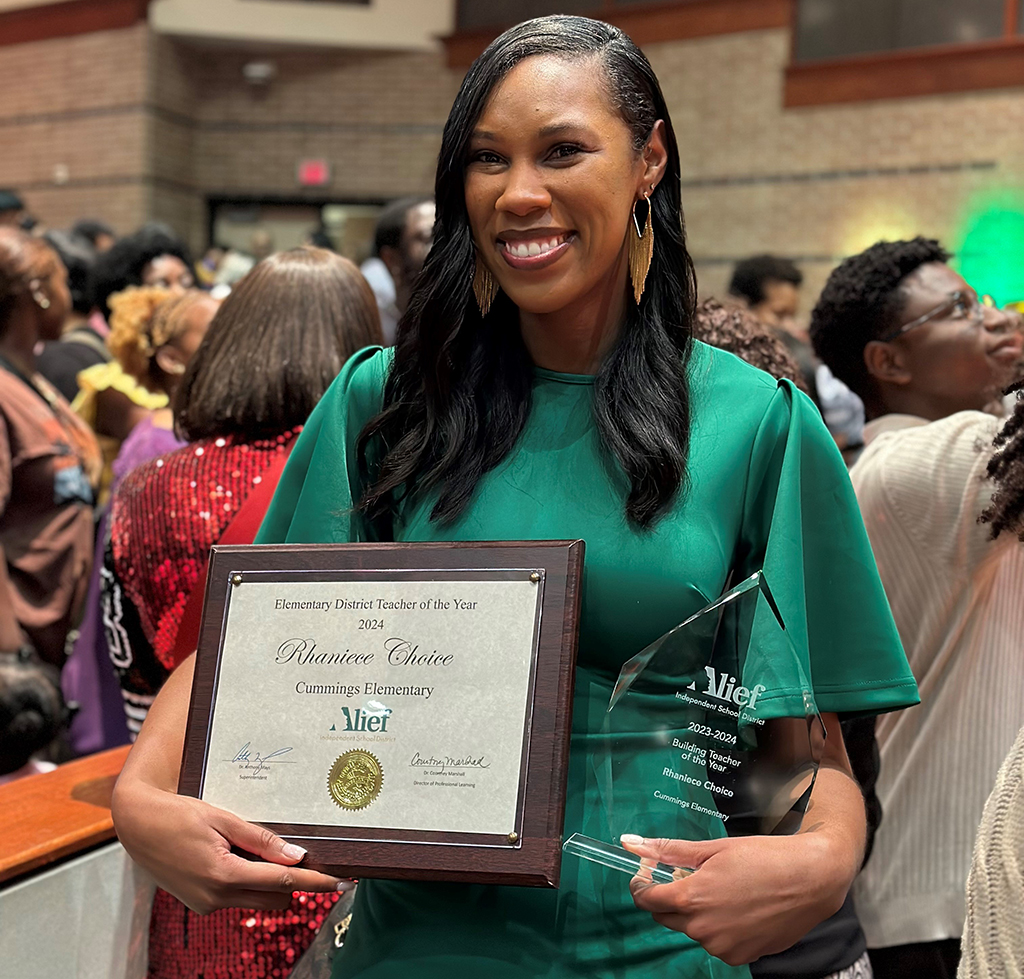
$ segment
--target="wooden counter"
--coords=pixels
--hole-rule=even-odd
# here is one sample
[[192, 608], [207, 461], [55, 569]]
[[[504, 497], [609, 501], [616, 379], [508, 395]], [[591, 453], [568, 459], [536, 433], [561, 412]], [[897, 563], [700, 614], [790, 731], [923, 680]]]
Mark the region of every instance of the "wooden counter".
[[114, 783], [124, 763], [129, 747], [123, 746], [67, 763], [48, 773], [29, 776], [0, 787], [0, 883], [115, 838], [110, 810], [110, 801]]

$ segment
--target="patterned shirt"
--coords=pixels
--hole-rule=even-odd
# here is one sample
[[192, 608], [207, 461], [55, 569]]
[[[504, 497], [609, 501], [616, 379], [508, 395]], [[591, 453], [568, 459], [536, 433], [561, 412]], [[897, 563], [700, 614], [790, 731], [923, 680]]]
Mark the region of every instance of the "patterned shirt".
[[1024, 548], [1012, 533], [991, 541], [989, 527], [977, 522], [990, 500], [994, 485], [984, 477], [1001, 420], [983, 412], [965, 411], [931, 423], [907, 415], [890, 415], [870, 422], [865, 429], [866, 450], [850, 473], [883, 583], [921, 695], [921, 705], [879, 718], [877, 729], [882, 765], [877, 789], [884, 813], [872, 856], [855, 886], [856, 907], [871, 948], [959, 938], [965, 919], [964, 893], [976, 831], [998, 770], [1024, 721]]

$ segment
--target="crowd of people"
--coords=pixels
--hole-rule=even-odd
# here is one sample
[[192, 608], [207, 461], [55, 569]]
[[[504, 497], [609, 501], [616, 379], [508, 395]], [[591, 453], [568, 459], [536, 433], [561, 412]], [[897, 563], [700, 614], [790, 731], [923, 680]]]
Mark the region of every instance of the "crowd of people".
[[[528, 21], [499, 38], [468, 72], [444, 133], [435, 196], [405, 197], [384, 209], [362, 269], [335, 253], [322, 227], [303, 246], [278, 253], [262, 234], [247, 253], [212, 246], [198, 263], [172, 228], [152, 223], [122, 237], [98, 220], [49, 231], [27, 217], [15, 191], [0, 192], [0, 782], [33, 775], [73, 757], [138, 739], [114, 799], [117, 829], [129, 853], [158, 879], [148, 943], [153, 977], [285, 975], [348, 905], [337, 898], [354, 885], [300, 867], [302, 850], [174, 791], [210, 548], [214, 543], [585, 538], [587, 560], [572, 752], [589, 759], [598, 738], [586, 718], [623, 661], [741, 573], [764, 569], [803, 651], [828, 736], [807, 827], [793, 838], [729, 839], [703, 851], [681, 841], [623, 838], [639, 855], [697, 870], [687, 882], [574, 891], [571, 873], [552, 894], [367, 880], [358, 885], [351, 937], [337, 958], [338, 975], [733, 976], [741, 963], [762, 979], [949, 979], [1024, 975], [1024, 658], [1024, 329], [1017, 309], [977, 294], [936, 239], [885, 240], [837, 264], [807, 319], [800, 317], [801, 271], [784, 257], [760, 254], [736, 265], [727, 296], [701, 299], [682, 231], [678, 152], [668, 110], [647, 59], [620, 31], [580, 17]], [[568, 791], [582, 813], [597, 805], [577, 764]], [[224, 864], [233, 847], [261, 858]]]

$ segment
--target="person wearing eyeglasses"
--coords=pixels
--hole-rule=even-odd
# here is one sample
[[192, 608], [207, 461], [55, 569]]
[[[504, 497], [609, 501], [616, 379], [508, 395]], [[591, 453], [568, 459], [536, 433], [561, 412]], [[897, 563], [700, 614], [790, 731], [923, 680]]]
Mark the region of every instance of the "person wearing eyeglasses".
[[994, 539], [978, 519], [991, 503], [994, 487], [986, 475], [1002, 420], [985, 410], [1018, 375], [1023, 345], [1018, 319], [978, 294], [948, 263], [950, 255], [937, 241], [919, 237], [909, 241], [881, 242], [843, 262], [831, 275], [812, 315], [811, 334], [817, 356], [866, 403], [865, 450], [850, 473], [887, 596], [921, 694], [921, 705], [878, 720], [881, 773], [876, 790], [884, 811], [872, 856], [853, 890], [876, 979], [954, 978], [965, 917], [965, 887], [975, 835], [997, 772], [1024, 721], [1024, 549], [1012, 533]]

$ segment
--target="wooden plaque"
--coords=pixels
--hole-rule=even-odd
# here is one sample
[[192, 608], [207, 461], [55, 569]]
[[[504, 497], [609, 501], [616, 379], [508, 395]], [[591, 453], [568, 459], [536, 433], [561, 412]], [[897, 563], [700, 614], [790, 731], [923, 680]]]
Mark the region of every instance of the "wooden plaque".
[[309, 851], [302, 865], [344, 877], [373, 877], [557, 887], [559, 879], [584, 544], [578, 541], [215, 546], [212, 553], [178, 790], [260, 823]]

